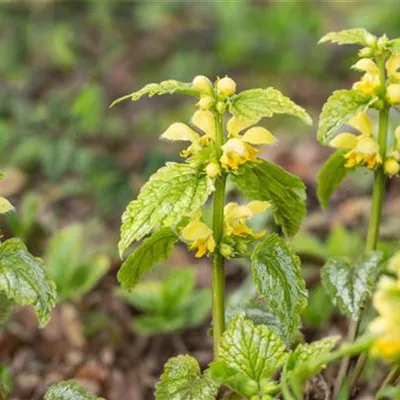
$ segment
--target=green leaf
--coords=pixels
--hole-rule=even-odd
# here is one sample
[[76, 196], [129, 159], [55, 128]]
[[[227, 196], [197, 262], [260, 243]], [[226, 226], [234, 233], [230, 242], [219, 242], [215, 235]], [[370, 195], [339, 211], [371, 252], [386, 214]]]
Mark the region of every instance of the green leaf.
[[338, 45], [354, 44], [358, 44], [364, 46], [368, 46], [367, 39], [370, 35], [365, 29], [361, 28], [354, 28], [352, 29], [344, 30], [337, 32], [331, 32], [322, 37], [319, 42], [320, 43], [330, 42], [340, 44]]
[[321, 278], [325, 288], [330, 295], [333, 302], [340, 310], [343, 314], [356, 321], [360, 316], [365, 300], [371, 296], [381, 267], [382, 253], [378, 252], [369, 252], [362, 257], [358, 262], [352, 263], [346, 258], [342, 257], [337, 257], [329, 259], [323, 268], [321, 274]]
[[4, 400], [8, 400], [8, 395], [12, 393], [13, 387], [13, 380], [11, 374], [6, 365], [0, 363], [0, 399]]
[[248, 320], [241, 314], [232, 319], [227, 330], [225, 332], [222, 339], [217, 360], [210, 364], [210, 369], [211, 377], [230, 387], [234, 390], [247, 397], [268, 394], [276, 388], [274, 382], [271, 382], [274, 375], [285, 361], [286, 357], [285, 346], [278, 335], [263, 325], [256, 326], [252, 321]]
[[156, 387], [155, 396], [155, 400], [212, 400], [216, 399], [219, 389], [219, 385], [210, 378], [207, 372], [202, 374], [197, 360], [190, 356], [186, 355], [181, 355], [176, 357], [169, 359], [164, 368], [164, 371]]
[[298, 230], [302, 221], [306, 214], [306, 207], [305, 202], [306, 196], [305, 187], [300, 179], [274, 164], [268, 162], [259, 158], [256, 163], [245, 163], [239, 170], [237, 174], [231, 176], [233, 180], [241, 191], [248, 197], [253, 200], [270, 201], [275, 220], [282, 228], [283, 232], [288, 236], [293, 236]]
[[269, 234], [265, 240], [257, 245], [252, 255], [252, 268], [253, 278], [258, 290], [259, 295], [265, 299], [269, 309], [272, 312], [278, 317], [284, 328], [287, 338], [291, 338], [296, 332], [300, 323], [300, 316], [307, 304], [307, 292], [305, 288], [305, 282], [301, 275], [301, 268], [299, 259], [284, 241], [276, 234]]
[[28, 251], [25, 245], [18, 239], [10, 239], [0, 245], [0, 293], [3, 293], [8, 299], [16, 304], [23, 305], [32, 305], [35, 309], [40, 325], [44, 326], [50, 318], [50, 311], [55, 306], [56, 292], [56, 288], [54, 283], [49, 278], [42, 265], [41, 260], [32, 256]]
[[233, 115], [256, 121], [264, 117], [271, 117], [275, 114], [288, 114], [297, 117], [307, 124], [312, 126], [312, 119], [303, 108], [294, 103], [291, 99], [285, 96], [277, 89], [271, 87], [266, 89], [251, 89], [242, 92], [232, 98], [229, 106], [229, 110]]
[[338, 256], [346, 256], [352, 258], [356, 257], [363, 252], [364, 240], [360, 233], [356, 231], [351, 231], [347, 230], [344, 226], [340, 225], [336, 225], [331, 231], [328, 237], [326, 244], [327, 250], [327, 254], [328, 258]]
[[130, 203], [122, 216], [121, 237], [119, 244], [119, 250], [121, 255], [128, 246], [135, 240], [139, 240], [150, 232], [155, 226], [172, 227], [179, 223], [183, 216], [190, 216], [205, 203], [208, 197], [214, 189], [213, 183], [211, 179], [201, 171], [197, 170], [188, 164], [169, 163], [157, 171], [142, 188], [137, 199]]
[[282, 389], [285, 400], [299, 399], [299, 400], [303, 399], [304, 391], [304, 383], [307, 378], [317, 375], [325, 366], [324, 364], [315, 365], [315, 360], [318, 360], [331, 351], [340, 338], [338, 337], [328, 337], [321, 340], [308, 344], [299, 344], [296, 348], [289, 356], [284, 367], [281, 380]]
[[194, 89], [191, 83], [185, 83], [174, 80], [167, 80], [159, 83], [153, 83], [145, 85], [142, 89], [117, 99], [112, 103], [110, 107], [112, 107], [117, 104], [121, 102], [129, 99], [133, 101], [139, 100], [141, 97], [146, 95], [150, 97], [156, 95], [173, 94], [177, 93], [196, 97], [200, 97], [200, 93], [198, 90]]
[[320, 117], [317, 138], [323, 144], [328, 144], [333, 138], [338, 130], [353, 117], [360, 112], [365, 112], [378, 98], [375, 96], [368, 95], [356, 90], [337, 90], [329, 97], [322, 110]]
[[400, 53], [400, 38], [398, 38], [389, 41], [388, 48], [392, 53], [397, 54], [395, 53]]
[[130, 289], [134, 287], [142, 275], [148, 271], [154, 265], [159, 262], [168, 258], [178, 238], [175, 232], [169, 228], [163, 228], [145, 240], [135, 250], [122, 265], [118, 273], [117, 278], [119, 282], [124, 289]]
[[344, 166], [347, 161], [343, 156], [349, 151], [345, 150], [340, 150], [342, 151], [337, 151], [331, 155], [322, 167], [318, 175], [317, 182], [317, 194], [320, 204], [323, 209], [327, 208], [330, 198], [336, 189], [351, 170], [352, 169], [347, 168]]
[[71, 380], [58, 383], [51, 386], [44, 396], [44, 400], [105, 400], [101, 398], [87, 392], [79, 385], [75, 382]]

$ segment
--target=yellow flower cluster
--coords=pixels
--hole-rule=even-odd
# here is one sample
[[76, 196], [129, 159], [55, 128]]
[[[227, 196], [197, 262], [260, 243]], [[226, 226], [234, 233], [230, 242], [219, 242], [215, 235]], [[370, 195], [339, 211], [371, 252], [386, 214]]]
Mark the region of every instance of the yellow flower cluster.
[[[253, 201], [245, 205], [241, 205], [232, 202], [227, 204], [224, 209], [225, 224], [224, 231], [224, 236], [229, 236], [252, 237], [256, 239], [261, 237], [265, 234], [265, 230], [256, 234], [245, 222], [255, 215], [263, 212], [269, 208], [270, 204], [264, 201]], [[196, 249], [195, 257], [201, 257], [208, 253], [214, 253], [216, 245], [213, 235], [213, 230], [201, 221], [201, 213], [197, 212], [193, 220], [181, 230], [181, 236], [184, 242], [190, 243], [191, 250]]]
[[343, 156], [347, 159], [345, 166], [347, 168], [352, 168], [356, 166], [364, 166], [369, 169], [373, 169], [378, 165], [382, 163], [382, 159], [380, 155], [380, 149], [378, 144], [373, 137], [373, 123], [367, 114], [362, 112], [357, 115], [353, 118], [349, 120], [348, 124], [360, 132], [360, 134], [356, 135], [352, 133], [345, 132], [338, 135], [329, 143], [333, 148], [346, 149], [350, 150]]
[[[353, 88], [370, 95], [378, 93], [381, 87], [382, 82], [381, 81], [380, 71], [378, 66], [372, 59], [366, 58], [362, 58], [352, 67], [355, 69], [364, 72], [364, 74], [360, 80], [353, 85]], [[400, 104], [400, 72], [398, 71], [400, 67], [400, 54], [393, 54], [388, 59], [386, 63], [387, 87], [386, 93], [387, 101], [392, 105]]]
[[383, 276], [378, 283], [378, 288], [374, 296], [373, 301], [374, 306], [378, 312], [378, 316], [370, 323], [369, 330], [377, 337], [371, 349], [371, 353], [376, 356], [383, 358], [390, 362], [400, 362], [400, 251], [390, 259], [388, 270], [393, 273], [394, 277]]
[[[193, 86], [201, 92], [201, 97], [198, 103], [199, 110], [194, 113], [191, 122], [196, 130], [185, 124], [178, 122], [174, 123], [161, 135], [162, 139], [173, 141], [186, 141], [191, 143], [188, 148], [181, 152], [182, 157], [191, 157], [214, 142], [216, 134], [216, 115], [225, 111], [227, 98], [236, 92], [236, 84], [231, 78], [227, 77], [220, 79], [216, 82], [215, 89], [209, 79], [204, 76], [198, 76], [192, 81]], [[221, 168], [228, 170], [235, 170], [248, 161], [255, 161], [258, 151], [253, 145], [272, 144], [276, 142], [276, 138], [265, 128], [258, 126], [252, 126], [259, 122], [233, 116], [227, 123], [227, 129], [228, 139], [222, 147], [222, 154], [219, 159], [211, 160], [205, 169], [208, 176], [214, 178], [221, 173]]]

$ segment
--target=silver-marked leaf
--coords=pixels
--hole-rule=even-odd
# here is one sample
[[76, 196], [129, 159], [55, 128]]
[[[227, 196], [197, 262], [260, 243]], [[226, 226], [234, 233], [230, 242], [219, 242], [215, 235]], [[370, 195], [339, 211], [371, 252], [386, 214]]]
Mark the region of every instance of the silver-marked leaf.
[[252, 255], [252, 272], [254, 281], [257, 287], [258, 292], [265, 300], [269, 310], [277, 316], [285, 330], [285, 337], [291, 339], [296, 332], [300, 323], [300, 317], [307, 304], [307, 291], [305, 288], [305, 282], [301, 274], [300, 260], [290, 248], [286, 242], [276, 234], [269, 234], [265, 240], [257, 245]]
[[292, 236], [296, 234], [302, 221], [306, 214], [306, 208], [305, 201], [306, 197], [305, 186], [299, 178], [276, 165], [259, 158], [256, 163], [245, 163], [239, 170], [237, 174], [231, 176], [233, 180], [243, 194], [253, 200], [269, 201], [272, 207], [272, 211], [276, 222], [281, 226], [284, 233], [288, 236]]
[[204, 204], [214, 188], [212, 180], [202, 171], [200, 171], [188, 164], [169, 163], [164, 167], [160, 168], [149, 180], [142, 188], [137, 199], [131, 202], [127, 207], [122, 217], [121, 236], [119, 244], [119, 249], [121, 256], [124, 251], [133, 241], [137, 241], [152, 231], [156, 226], [167, 227], [173, 227], [180, 222], [183, 216], [191, 215]]
[[252, 120], [258, 120], [264, 117], [271, 117], [275, 114], [286, 114], [294, 116], [300, 119], [308, 125], [312, 125], [312, 119], [303, 108], [299, 106], [289, 98], [285, 96], [277, 89], [271, 87], [266, 89], [252, 89], [244, 91], [233, 97], [228, 110], [234, 115], [238, 117], [243, 117]]
[[154, 265], [159, 262], [168, 258], [171, 251], [178, 239], [178, 237], [172, 229], [168, 228], [164, 228], [159, 231], [154, 233], [139, 246], [134, 251], [125, 261], [118, 272], [117, 278], [123, 289], [132, 289], [139, 280], [141, 276], [149, 270]]
[[216, 399], [219, 389], [219, 385], [210, 378], [207, 371], [202, 374], [197, 360], [188, 355], [182, 355], [169, 359], [165, 365], [163, 373], [159, 381], [156, 386], [155, 397], [156, 400], [212, 400]]
[[158, 83], [151, 83], [146, 85], [141, 89], [132, 93], [117, 99], [112, 103], [110, 107], [112, 107], [117, 104], [121, 102], [129, 99], [133, 101], [139, 100], [141, 97], [146, 95], [150, 97], [157, 95], [172, 94], [177, 93], [196, 97], [200, 97], [200, 92], [193, 87], [191, 83], [187, 83], [181, 82], [174, 80], [168, 80]]
[[322, 110], [320, 117], [317, 138], [323, 144], [328, 144], [333, 138], [338, 130], [353, 117], [360, 112], [365, 112], [378, 98], [375, 96], [368, 95], [356, 90], [337, 90], [329, 97]]
[[0, 293], [0, 325], [1, 325], [7, 322], [10, 316], [12, 309], [15, 304], [12, 300], [8, 299], [3, 293]]
[[317, 182], [317, 194], [320, 204], [323, 209], [326, 209], [328, 205], [330, 197], [343, 180], [351, 170], [351, 169], [345, 167], [345, 163], [348, 161], [343, 157], [347, 152], [347, 150], [340, 150], [332, 154], [324, 164], [321, 169], [318, 175]]
[[65, 381], [52, 385], [44, 396], [44, 400], [105, 400], [101, 398], [87, 392], [77, 383], [71, 380], [72, 381]]
[[252, 321], [245, 319], [244, 315], [241, 314], [232, 319], [228, 327], [223, 336], [218, 355], [217, 360], [210, 364], [210, 369], [211, 377], [219, 382], [228, 386], [239, 393], [247, 397], [258, 395], [266, 395], [276, 390], [276, 383], [271, 380], [273, 376], [283, 364], [286, 359], [285, 346], [278, 335], [263, 325], [256, 326]]
[[284, 366], [281, 381], [283, 395], [285, 400], [289, 400], [296, 399], [301, 400], [304, 396], [304, 386], [305, 380], [318, 374], [325, 366], [323, 363], [319, 364], [315, 364], [315, 361], [321, 358], [332, 350], [340, 338], [338, 337], [328, 337], [321, 340], [308, 344], [299, 344], [296, 348], [289, 356]]
[[322, 37], [319, 42], [320, 43], [330, 42], [340, 44], [338, 45], [343, 45], [358, 44], [364, 46], [368, 46], [367, 39], [371, 34], [363, 28], [354, 28], [352, 29], [344, 30], [337, 32], [331, 32]]
[[44, 326], [50, 318], [50, 311], [55, 306], [56, 292], [56, 288], [54, 283], [49, 278], [44, 268], [40, 259], [36, 258], [29, 253], [26, 247], [19, 239], [14, 238], [8, 240], [0, 245], [0, 293], [4, 294], [8, 299], [16, 304], [23, 305], [30, 305], [34, 307], [39, 320], [40, 325]]
[[336, 257], [329, 259], [323, 268], [321, 274], [322, 281], [333, 302], [340, 310], [346, 316], [355, 320], [359, 319], [365, 301], [371, 296], [376, 282], [377, 277], [380, 272], [381, 264], [383, 257], [382, 252], [369, 252], [362, 257], [359, 261], [352, 263], [347, 258], [341, 257]]

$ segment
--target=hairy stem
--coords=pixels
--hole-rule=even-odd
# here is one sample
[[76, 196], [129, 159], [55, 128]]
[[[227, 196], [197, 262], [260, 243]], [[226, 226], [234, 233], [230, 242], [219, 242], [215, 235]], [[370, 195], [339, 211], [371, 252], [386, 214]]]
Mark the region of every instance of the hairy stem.
[[[213, 229], [214, 239], [216, 243], [216, 248], [212, 258], [212, 318], [214, 346], [214, 357], [217, 357], [222, 335], [225, 329], [225, 271], [224, 258], [219, 252], [221, 241], [223, 237], [225, 196], [226, 177], [226, 173], [222, 173], [216, 180], [215, 185], [215, 191], [213, 201]], [[222, 115], [216, 113], [216, 138], [215, 140], [218, 159], [222, 152], [221, 147], [224, 143], [224, 139]]]
[[[387, 134], [390, 108], [386, 101], [386, 86], [385, 63], [383, 58], [378, 62], [381, 73], [381, 99], [384, 105], [379, 114], [379, 124], [378, 141], [380, 148], [380, 153], [382, 160], [382, 165], [374, 172], [374, 181], [372, 193], [372, 197], [370, 217], [367, 234], [365, 250], [370, 251], [376, 250], [379, 237], [379, 232], [385, 191], [386, 177], [383, 166], [386, 154], [387, 146]], [[359, 357], [353, 372], [349, 380], [349, 393], [357, 382], [365, 367], [368, 357], [366, 353], [362, 353]], [[337, 396], [341, 388], [344, 379], [347, 374], [351, 358], [347, 357], [342, 360], [335, 386], [335, 396]], [[360, 324], [362, 318], [356, 321], [351, 321], [347, 338], [348, 341], [354, 341], [358, 335]]]

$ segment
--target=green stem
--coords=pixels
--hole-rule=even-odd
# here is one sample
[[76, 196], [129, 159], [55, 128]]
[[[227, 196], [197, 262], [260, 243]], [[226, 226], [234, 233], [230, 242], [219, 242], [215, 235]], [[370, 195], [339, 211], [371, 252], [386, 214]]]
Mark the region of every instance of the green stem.
[[[222, 335], [225, 329], [225, 270], [224, 259], [219, 250], [223, 236], [224, 224], [225, 190], [226, 182], [226, 174], [222, 173], [216, 180], [213, 202], [213, 233], [216, 244], [215, 252], [212, 257], [212, 310], [214, 350], [214, 357], [218, 357], [218, 352]], [[216, 138], [215, 140], [217, 156], [219, 158], [222, 151], [221, 147], [224, 143], [224, 139], [222, 115], [216, 113]]]
[[400, 375], [400, 367], [399, 365], [395, 365], [393, 366], [392, 366], [388, 374], [383, 381], [378, 391], [378, 395], [381, 392], [388, 386], [395, 383], [395, 382]]
[[[372, 197], [371, 208], [366, 241], [365, 251], [375, 251], [378, 243], [381, 218], [382, 214], [383, 202], [385, 192], [386, 178], [383, 165], [384, 164], [387, 148], [387, 136], [390, 108], [386, 102], [386, 86], [385, 61], [383, 57], [378, 63], [380, 68], [382, 85], [380, 94], [383, 106], [379, 114], [379, 123], [378, 140], [382, 162], [381, 166], [377, 168], [374, 174], [374, 182], [372, 192]], [[365, 367], [368, 357], [366, 353], [360, 355], [349, 381], [349, 393], [357, 382]], [[335, 396], [337, 396], [341, 388], [344, 379], [347, 374], [351, 358], [347, 357], [342, 360], [335, 386]], [[347, 338], [348, 341], [354, 341], [358, 334], [362, 316], [356, 321], [351, 321]]]

